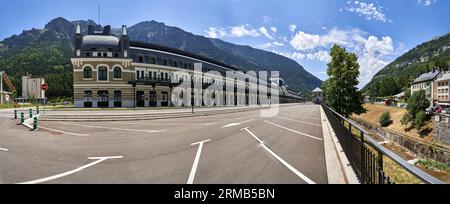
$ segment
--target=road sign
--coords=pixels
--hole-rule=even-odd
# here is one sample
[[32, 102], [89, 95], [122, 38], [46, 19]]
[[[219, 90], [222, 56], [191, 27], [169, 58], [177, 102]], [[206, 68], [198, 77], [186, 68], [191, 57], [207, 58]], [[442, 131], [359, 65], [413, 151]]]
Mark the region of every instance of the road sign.
[[48, 89], [48, 85], [45, 83], [41, 85], [41, 90], [46, 91]]

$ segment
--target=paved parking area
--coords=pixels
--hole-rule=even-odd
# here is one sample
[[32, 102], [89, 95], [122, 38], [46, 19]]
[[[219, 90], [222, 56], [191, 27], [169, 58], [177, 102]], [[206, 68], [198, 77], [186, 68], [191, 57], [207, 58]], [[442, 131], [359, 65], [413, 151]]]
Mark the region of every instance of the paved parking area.
[[320, 111], [320, 107], [315, 105], [298, 105], [294, 106], [281, 106], [278, 116], [270, 118], [261, 117], [260, 110], [208, 116], [140, 121], [108, 122], [40, 122], [38, 131], [30, 131], [24, 127], [16, 125], [17, 121], [12, 119], [11, 114], [0, 112], [0, 183], [171, 183], [180, 184], [192, 182], [196, 184], [219, 183], [241, 183], [245, 184], [262, 183], [276, 184], [293, 183], [327, 183], [327, 177]]

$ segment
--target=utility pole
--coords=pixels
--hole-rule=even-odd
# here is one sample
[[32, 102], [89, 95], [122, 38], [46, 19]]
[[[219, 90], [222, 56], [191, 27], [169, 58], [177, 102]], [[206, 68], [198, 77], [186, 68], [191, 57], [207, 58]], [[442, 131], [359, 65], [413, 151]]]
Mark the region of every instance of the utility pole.
[[3, 104], [3, 72], [1, 72], [0, 75], [0, 104]]
[[98, 5], [98, 25], [100, 25], [100, 5]]

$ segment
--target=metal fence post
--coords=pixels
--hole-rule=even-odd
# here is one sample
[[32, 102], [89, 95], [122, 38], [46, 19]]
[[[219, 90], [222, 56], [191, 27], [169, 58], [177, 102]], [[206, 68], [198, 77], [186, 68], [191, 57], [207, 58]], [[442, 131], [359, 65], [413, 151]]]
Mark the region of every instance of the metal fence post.
[[29, 115], [31, 119], [32, 117], [32, 109], [29, 109]]
[[382, 173], [383, 171], [383, 155], [379, 150], [378, 153], [378, 180], [379, 184], [382, 184], [384, 180]]
[[40, 113], [39, 106], [35, 107], [38, 108], [36, 110], [36, 114], [39, 114]]
[[24, 122], [24, 114], [25, 113], [21, 112], [21, 124], [25, 123]]
[[14, 110], [14, 119], [17, 119], [17, 110]]
[[361, 152], [361, 180], [364, 185], [366, 182], [365, 163], [365, 153], [364, 138], [364, 134], [361, 130], [360, 132], [360, 136]]

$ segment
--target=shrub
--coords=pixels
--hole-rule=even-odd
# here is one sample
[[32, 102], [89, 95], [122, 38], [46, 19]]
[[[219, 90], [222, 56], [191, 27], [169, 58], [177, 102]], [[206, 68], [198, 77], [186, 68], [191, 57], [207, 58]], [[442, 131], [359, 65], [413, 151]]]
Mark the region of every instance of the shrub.
[[411, 123], [412, 119], [412, 118], [410, 114], [409, 113], [405, 113], [402, 118], [400, 122], [401, 122], [401, 124], [405, 126], [409, 124], [410, 121]]
[[386, 111], [387, 112], [385, 112], [380, 116], [379, 121], [379, 122], [383, 128], [384, 127], [389, 126], [391, 123], [391, 118], [390, 113]]
[[425, 112], [423, 111], [421, 111], [417, 113], [415, 118], [414, 121], [414, 126], [418, 131], [419, 132], [425, 125], [426, 119], [427, 121], [427, 116]]

